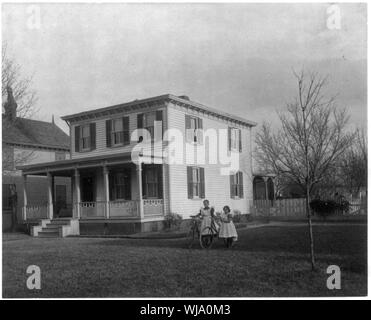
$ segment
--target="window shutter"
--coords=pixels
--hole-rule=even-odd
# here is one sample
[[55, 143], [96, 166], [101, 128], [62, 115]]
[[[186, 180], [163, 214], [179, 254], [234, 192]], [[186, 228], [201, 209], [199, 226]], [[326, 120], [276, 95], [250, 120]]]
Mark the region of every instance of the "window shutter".
[[115, 200], [114, 189], [114, 172], [110, 171], [109, 174], [109, 197], [110, 201], [111, 201]]
[[193, 198], [193, 190], [192, 181], [193, 183], [192, 178], [193, 178], [192, 171], [192, 167], [188, 166], [187, 167], [187, 178], [188, 194], [188, 198], [191, 199]]
[[125, 175], [127, 175], [127, 184], [126, 182], [124, 193], [125, 191], [125, 199], [127, 200], [131, 200], [131, 174], [130, 170], [126, 170], [128, 171], [125, 171]]
[[239, 129], [239, 152], [242, 152], [242, 140], [241, 137], [242, 139], [241, 129]]
[[161, 121], [161, 129], [162, 131], [161, 136], [163, 137], [164, 128], [163, 119], [163, 111], [161, 110], [157, 110], [156, 113], [156, 121]]
[[235, 194], [234, 193], [234, 186], [233, 188], [234, 182], [234, 175], [232, 175], [234, 174], [230, 175], [230, 197], [233, 198], [234, 198]]
[[244, 197], [243, 190], [243, 172], [238, 172], [239, 176], [239, 197], [242, 198]]
[[91, 145], [90, 150], [95, 150], [96, 148], [96, 123], [90, 123], [90, 140], [91, 142], [90, 147]]
[[129, 117], [127, 116], [122, 118], [123, 124], [123, 143], [126, 144], [130, 144], [129, 123]]
[[163, 198], [163, 180], [162, 169], [163, 171], [162, 165], [158, 165], [160, 166], [157, 166], [157, 170], [158, 178], [157, 177], [158, 185], [158, 198], [161, 199]]
[[228, 127], [228, 150], [231, 151], [231, 129], [232, 128]]
[[143, 114], [138, 114], [137, 117], [137, 127], [138, 129], [142, 129], [143, 127]]
[[75, 129], [75, 152], [79, 152], [80, 150], [80, 145], [79, 147], [80, 141], [80, 126], [76, 126]]
[[189, 115], [185, 115], [185, 127], [186, 141], [191, 142], [193, 141], [193, 135], [190, 129], [191, 129], [191, 117]]
[[146, 168], [142, 163], [142, 197], [144, 198], [148, 197], [147, 196], [146, 189], [147, 191], [146, 182]]
[[203, 142], [203, 120], [200, 118], [197, 119], [198, 123], [198, 128], [199, 130], [197, 132], [197, 139], [198, 143], [202, 144]]
[[106, 120], [106, 145], [107, 147], [111, 147], [111, 138], [112, 124], [112, 120]]
[[201, 198], [205, 199], [205, 183], [204, 168], [199, 168], [200, 170], [200, 177], [201, 185], [200, 183], [201, 191]]

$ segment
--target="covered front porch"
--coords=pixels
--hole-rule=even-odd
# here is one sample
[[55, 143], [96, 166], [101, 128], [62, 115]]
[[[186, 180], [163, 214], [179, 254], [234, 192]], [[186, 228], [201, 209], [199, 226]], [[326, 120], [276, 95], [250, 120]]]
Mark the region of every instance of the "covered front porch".
[[[161, 159], [138, 157], [139, 161], [133, 161], [130, 154], [66, 160], [21, 167], [24, 184], [24, 200], [22, 212], [22, 217], [24, 222], [38, 221], [42, 219], [71, 218], [86, 221], [107, 222], [117, 220], [124, 220], [136, 222], [148, 221], [161, 219], [165, 214], [164, 191], [164, 177], [165, 171]], [[27, 177], [32, 175], [47, 176], [48, 181], [47, 196], [47, 203], [36, 204], [27, 202], [27, 196], [29, 191], [27, 187]], [[61, 209], [61, 204], [55, 191], [54, 181], [56, 177], [71, 177], [72, 204]]]

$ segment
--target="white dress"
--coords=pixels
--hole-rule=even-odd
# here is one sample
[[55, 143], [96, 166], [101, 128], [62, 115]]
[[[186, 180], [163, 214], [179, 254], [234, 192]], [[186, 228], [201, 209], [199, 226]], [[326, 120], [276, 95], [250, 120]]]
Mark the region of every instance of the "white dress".
[[233, 221], [229, 221], [229, 217], [231, 217], [231, 214], [225, 214], [224, 211], [221, 215], [221, 225], [219, 233], [219, 238], [233, 238], [234, 241], [237, 241], [238, 235], [234, 224]]
[[[201, 208], [200, 212], [202, 217], [200, 230], [203, 235], [208, 234], [206, 229], [204, 232], [204, 228], [209, 227], [211, 227], [212, 223], [211, 207], [210, 209], [210, 207], [206, 209], [205, 208]], [[215, 227], [218, 228], [218, 226], [219, 225], [215, 224]]]

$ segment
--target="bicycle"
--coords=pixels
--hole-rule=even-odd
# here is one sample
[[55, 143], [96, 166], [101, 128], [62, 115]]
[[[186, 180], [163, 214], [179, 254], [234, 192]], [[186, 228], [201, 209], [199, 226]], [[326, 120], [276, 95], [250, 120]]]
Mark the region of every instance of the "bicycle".
[[187, 235], [188, 243], [188, 247], [191, 248], [195, 239], [199, 240], [200, 238], [200, 220], [199, 215], [191, 215], [191, 226], [189, 231]]

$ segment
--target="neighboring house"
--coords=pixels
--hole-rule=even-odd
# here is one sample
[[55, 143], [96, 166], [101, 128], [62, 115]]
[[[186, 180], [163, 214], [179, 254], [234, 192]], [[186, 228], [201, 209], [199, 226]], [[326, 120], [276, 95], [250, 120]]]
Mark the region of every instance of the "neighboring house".
[[[23, 194], [23, 182], [21, 171], [16, 169], [16, 166], [36, 164], [58, 160], [64, 160], [70, 157], [69, 136], [53, 123], [17, 117], [17, 105], [11, 97], [9, 100], [11, 93], [11, 89], [8, 94], [8, 101], [13, 101], [13, 103], [6, 103], [4, 107], [5, 112], [2, 116], [2, 199], [3, 232], [12, 229], [18, 224], [24, 222], [22, 218]], [[28, 182], [28, 191], [29, 189], [28, 201], [30, 205], [36, 205], [48, 203], [46, 194], [47, 186], [47, 181], [44, 176], [31, 176]], [[57, 179], [55, 182], [54, 194], [59, 214], [62, 209], [67, 209], [71, 202], [70, 179]]]
[[[251, 130], [255, 123], [191, 101], [185, 96], [162, 95], [160, 96], [84, 112], [63, 117], [70, 127], [71, 151], [71, 159], [24, 166], [20, 167], [25, 178], [35, 175], [42, 175], [49, 178], [48, 206], [40, 207], [37, 213], [33, 207], [30, 212], [28, 202], [24, 203], [24, 217], [27, 221], [36, 217], [43, 218], [54, 218], [53, 200], [53, 177], [68, 177], [72, 178], [73, 208], [70, 219], [79, 221], [80, 233], [128, 233], [152, 230], [156, 230], [162, 226], [165, 215], [172, 213], [180, 214], [185, 219], [199, 212], [203, 199], [208, 199], [217, 211], [221, 211], [223, 206], [227, 205], [244, 213], [249, 213], [251, 202], [253, 198]], [[224, 138], [228, 143], [225, 153], [238, 155], [238, 171], [230, 175], [220, 173], [225, 164], [202, 164], [187, 162], [171, 162], [168, 150], [170, 143], [165, 140], [154, 144], [144, 136], [139, 134], [136, 139], [132, 139], [133, 132], [142, 127], [152, 134], [167, 135], [169, 129], [177, 129], [186, 141], [180, 144], [181, 151], [188, 145], [203, 148], [208, 155], [210, 138], [203, 136], [202, 130], [213, 129], [224, 129]], [[141, 145], [142, 151], [131, 152]], [[175, 155], [182, 158], [178, 148]], [[157, 127], [159, 120], [162, 124], [162, 128]], [[189, 152], [184, 152], [183, 157], [189, 156]], [[150, 156], [145, 152], [153, 150]], [[133, 160], [133, 153], [138, 156]]]

